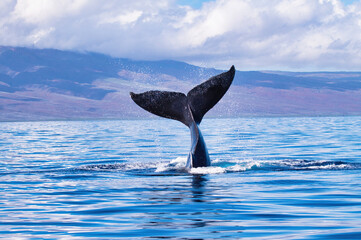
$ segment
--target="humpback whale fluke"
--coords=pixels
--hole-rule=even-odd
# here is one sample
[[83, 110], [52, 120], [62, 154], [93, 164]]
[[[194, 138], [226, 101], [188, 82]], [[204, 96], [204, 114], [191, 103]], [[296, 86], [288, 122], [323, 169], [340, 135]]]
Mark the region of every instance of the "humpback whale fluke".
[[131, 97], [135, 103], [144, 109], [156, 115], [167, 118], [177, 120], [189, 127], [191, 134], [191, 150], [188, 156], [187, 165], [188, 168], [195, 167], [203, 167], [211, 165], [207, 149], [201, 133], [198, 126], [201, 122], [204, 116], [224, 95], [226, 93], [232, 82], [235, 74], [235, 69], [233, 65], [229, 71], [220, 74], [213, 77], [190, 90], [187, 95], [179, 92], [159, 91], [148, 91], [140, 94], [130, 93]]

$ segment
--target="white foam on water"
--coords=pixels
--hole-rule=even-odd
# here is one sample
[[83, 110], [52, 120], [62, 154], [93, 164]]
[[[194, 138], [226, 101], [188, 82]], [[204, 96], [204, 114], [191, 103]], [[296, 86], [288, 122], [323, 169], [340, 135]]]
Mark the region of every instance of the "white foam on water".
[[177, 158], [171, 161], [170, 163], [172, 164], [183, 165], [181, 166], [185, 167], [187, 161], [187, 157], [177, 157]]
[[189, 171], [189, 173], [194, 174], [216, 174], [225, 173], [226, 171], [226, 169], [221, 167], [215, 167], [209, 166], [211, 167], [205, 167], [191, 168]]
[[149, 170], [158, 173], [173, 171], [180, 172], [187, 172], [191, 174], [217, 174], [231, 172], [242, 172], [256, 170], [272, 171], [279, 170], [339, 170], [360, 168], [360, 166], [351, 163], [320, 160], [299, 160], [295, 159], [283, 160], [266, 160], [244, 159], [240, 159], [226, 160], [216, 159], [212, 161], [212, 165], [208, 167], [203, 167], [187, 169], [186, 168], [187, 157], [178, 157], [168, 162], [137, 162], [119, 163], [109, 164], [89, 165], [80, 167], [77, 169], [92, 171], [136, 171]]
[[225, 169], [225, 172], [241, 172], [253, 169], [262, 167], [264, 164], [264, 162], [259, 160], [249, 159], [240, 159], [228, 161], [226, 161], [219, 159], [214, 159], [216, 160], [212, 161], [212, 165], [215, 166], [221, 167]]
[[356, 168], [349, 164], [338, 164], [330, 163], [326, 165], [314, 166], [307, 166], [295, 168], [295, 169], [304, 170], [337, 170], [348, 169], [352, 169]]
[[348, 166], [344, 164], [340, 165], [336, 165], [333, 164], [325, 166], [321, 166], [315, 167], [317, 166], [307, 167], [307, 169], [328, 169], [332, 170], [341, 169], [345, 169], [349, 168]]
[[186, 157], [177, 157], [177, 158], [172, 160], [171, 162], [167, 163], [161, 163], [157, 164], [155, 172], [163, 172], [175, 170], [182, 170], [185, 168], [187, 159]]
[[245, 162], [243, 161], [227, 162], [217, 159], [213, 161], [211, 166], [206, 167], [202, 167], [187, 169], [185, 168], [187, 160], [187, 157], [177, 157], [177, 158], [168, 163], [159, 163], [156, 168], [155, 172], [160, 173], [158, 172], [177, 171], [186, 171], [192, 174], [217, 174], [229, 172], [239, 172], [249, 170], [255, 166], [259, 166], [261, 163], [251, 160]]
[[248, 170], [246, 169], [248, 168], [238, 165], [234, 165], [236, 166], [227, 167], [227, 169], [226, 167], [227, 171], [232, 172], [240, 172]]

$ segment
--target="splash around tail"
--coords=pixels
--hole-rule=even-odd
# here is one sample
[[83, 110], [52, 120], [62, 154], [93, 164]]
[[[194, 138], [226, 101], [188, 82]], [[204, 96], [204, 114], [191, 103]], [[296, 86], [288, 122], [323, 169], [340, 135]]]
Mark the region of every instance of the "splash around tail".
[[234, 78], [235, 72], [235, 68], [233, 65], [229, 71], [220, 74], [213, 77], [190, 90], [185, 96], [185, 93], [164, 91], [149, 91], [137, 94], [131, 92], [130, 95], [133, 101], [139, 106], [147, 111], [159, 116], [166, 118], [177, 120], [189, 127], [191, 135], [191, 147], [186, 166], [187, 168], [211, 166], [208, 152], [203, 138], [198, 126], [201, 122], [205, 114], [222, 98], [229, 88]]

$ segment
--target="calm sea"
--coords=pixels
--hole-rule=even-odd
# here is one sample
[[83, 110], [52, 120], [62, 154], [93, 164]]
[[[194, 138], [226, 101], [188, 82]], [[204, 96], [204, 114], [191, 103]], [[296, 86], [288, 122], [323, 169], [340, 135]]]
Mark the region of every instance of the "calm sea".
[[185, 171], [184, 166], [190, 146], [189, 130], [179, 122], [165, 119], [141, 121], [69, 121], [0, 123], [0, 238], [9, 239], [165, 239], [357, 239], [361, 238], [361, 117], [322, 117], [318, 118], [263, 118], [205, 119], [200, 126], [212, 160], [212, 166]]

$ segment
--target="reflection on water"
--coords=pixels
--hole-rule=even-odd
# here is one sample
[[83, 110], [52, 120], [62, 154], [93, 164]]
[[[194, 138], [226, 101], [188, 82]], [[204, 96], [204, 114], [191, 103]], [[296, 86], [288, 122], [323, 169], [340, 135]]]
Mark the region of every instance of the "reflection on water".
[[204, 189], [207, 181], [207, 177], [204, 175], [199, 175], [197, 174], [192, 176], [193, 182], [192, 180], [192, 185], [193, 201], [196, 202], [204, 202], [203, 198], [204, 194]]
[[331, 118], [206, 119], [201, 126], [212, 160], [212, 167], [192, 170], [191, 174], [183, 170], [190, 145], [189, 131], [181, 124], [167, 120], [137, 121], [90, 121], [66, 122], [0, 123], [0, 186], [2, 193], [0, 200], [0, 234], [6, 239], [113, 239], [117, 238], [132, 239], [166, 238], [175, 239], [333, 239], [357, 239], [361, 234], [361, 127], [361, 117], [339, 117]]

